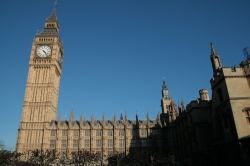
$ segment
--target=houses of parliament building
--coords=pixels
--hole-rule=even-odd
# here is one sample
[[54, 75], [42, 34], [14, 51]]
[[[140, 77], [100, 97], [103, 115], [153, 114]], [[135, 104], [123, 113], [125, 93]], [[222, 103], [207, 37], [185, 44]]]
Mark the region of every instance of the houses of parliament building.
[[210, 101], [208, 91], [202, 88], [199, 92], [199, 97], [186, 105], [182, 100], [181, 105], [177, 105], [169, 95], [166, 83], [163, 80], [161, 102], [162, 112], [158, 114], [156, 119], [150, 119], [148, 114], [146, 120], [140, 120], [137, 114], [135, 120], [129, 120], [127, 115], [116, 117], [115, 114], [111, 120], [107, 120], [104, 114], [102, 119], [96, 120], [93, 114], [91, 119], [87, 120], [82, 116], [76, 121], [73, 110], [70, 114], [69, 120], [62, 120], [60, 116], [56, 119], [60, 79], [62, 72], [64, 53], [62, 42], [59, 36], [59, 26], [56, 14], [56, 5], [53, 11], [49, 18], [45, 21], [45, 25], [43, 30], [35, 36], [32, 46], [29, 63], [29, 69], [22, 111], [22, 116], [18, 132], [16, 147], [16, 152], [24, 152], [37, 149], [42, 150], [55, 150], [68, 154], [82, 149], [96, 153], [98, 152], [104, 157], [112, 154], [116, 152], [124, 152], [127, 154], [135, 152], [140, 148], [150, 148], [156, 150], [160, 154], [164, 153], [174, 155], [177, 164], [182, 165], [250, 165], [250, 56], [241, 62], [239, 66], [229, 67], [222, 66], [221, 60], [212, 43], [210, 43], [211, 49], [210, 59], [212, 64], [213, 75], [210, 81], [212, 92], [212, 98]]

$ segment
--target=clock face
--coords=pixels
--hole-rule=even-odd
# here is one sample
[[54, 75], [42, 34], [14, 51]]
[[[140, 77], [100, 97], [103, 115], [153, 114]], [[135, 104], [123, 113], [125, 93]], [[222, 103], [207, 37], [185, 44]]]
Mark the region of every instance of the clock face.
[[51, 48], [49, 46], [43, 45], [45, 46], [40, 46], [37, 50], [37, 55], [42, 58], [48, 57], [51, 53]]

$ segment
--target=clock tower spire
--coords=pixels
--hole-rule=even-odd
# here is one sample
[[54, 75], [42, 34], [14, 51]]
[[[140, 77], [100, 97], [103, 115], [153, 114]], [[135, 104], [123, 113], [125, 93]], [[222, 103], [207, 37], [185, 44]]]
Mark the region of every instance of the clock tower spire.
[[44, 130], [51, 121], [56, 119], [56, 114], [57, 110], [59, 89], [60, 79], [62, 72], [62, 62], [64, 55], [63, 46], [59, 36], [59, 25], [57, 20], [56, 11], [56, 2], [52, 13], [48, 19], [46, 19], [44, 28], [41, 32], [37, 34], [33, 42], [30, 56], [28, 76], [27, 80], [23, 106], [22, 111], [22, 116], [19, 128], [18, 133], [16, 148], [17, 152], [24, 152], [28, 150], [41, 149], [46, 142]]

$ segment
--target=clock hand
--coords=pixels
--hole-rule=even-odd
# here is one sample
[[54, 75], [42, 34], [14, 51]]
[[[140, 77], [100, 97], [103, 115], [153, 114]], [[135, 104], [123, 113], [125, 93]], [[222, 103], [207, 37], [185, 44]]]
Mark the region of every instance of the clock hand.
[[43, 50], [43, 51], [45, 54], [46, 55], [48, 54]]

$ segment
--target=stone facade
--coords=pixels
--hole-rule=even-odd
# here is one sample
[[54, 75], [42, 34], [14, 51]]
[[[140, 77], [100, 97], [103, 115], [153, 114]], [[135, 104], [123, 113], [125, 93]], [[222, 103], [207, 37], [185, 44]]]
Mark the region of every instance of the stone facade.
[[42, 150], [53, 149], [66, 154], [84, 149], [96, 153], [100, 153], [103, 157], [118, 152], [132, 153], [139, 148], [150, 148], [160, 153], [165, 153], [175, 155], [177, 164], [182, 165], [250, 165], [250, 95], [250, 61], [249, 57], [238, 66], [230, 67], [223, 67], [221, 63], [220, 57], [216, 52], [213, 45], [211, 43], [211, 54], [210, 59], [212, 63], [213, 75], [212, 79], [210, 80], [212, 92], [212, 100], [209, 99], [208, 91], [204, 89], [199, 91], [200, 98], [191, 101], [186, 107], [183, 100], [178, 107], [170, 96], [165, 81], [163, 81], [161, 102], [162, 112], [153, 120], [147, 115], [145, 120], [140, 120], [136, 113], [135, 120], [129, 120], [126, 114], [123, 118], [122, 114], [118, 120], [115, 114], [112, 120], [106, 120], [104, 114], [102, 120], [98, 120], [92, 115], [91, 120], [86, 120], [82, 115], [79, 120], [74, 120], [74, 112], [73, 109], [68, 120], [62, 120], [60, 116], [56, 119], [60, 79], [64, 54], [62, 43], [59, 36], [59, 26], [56, 15], [56, 6], [51, 15], [46, 21], [43, 31], [37, 34], [33, 42], [30, 56], [28, 77], [27, 81], [21, 120], [17, 139], [16, 148], [17, 152], [24, 152], [37, 149]]

